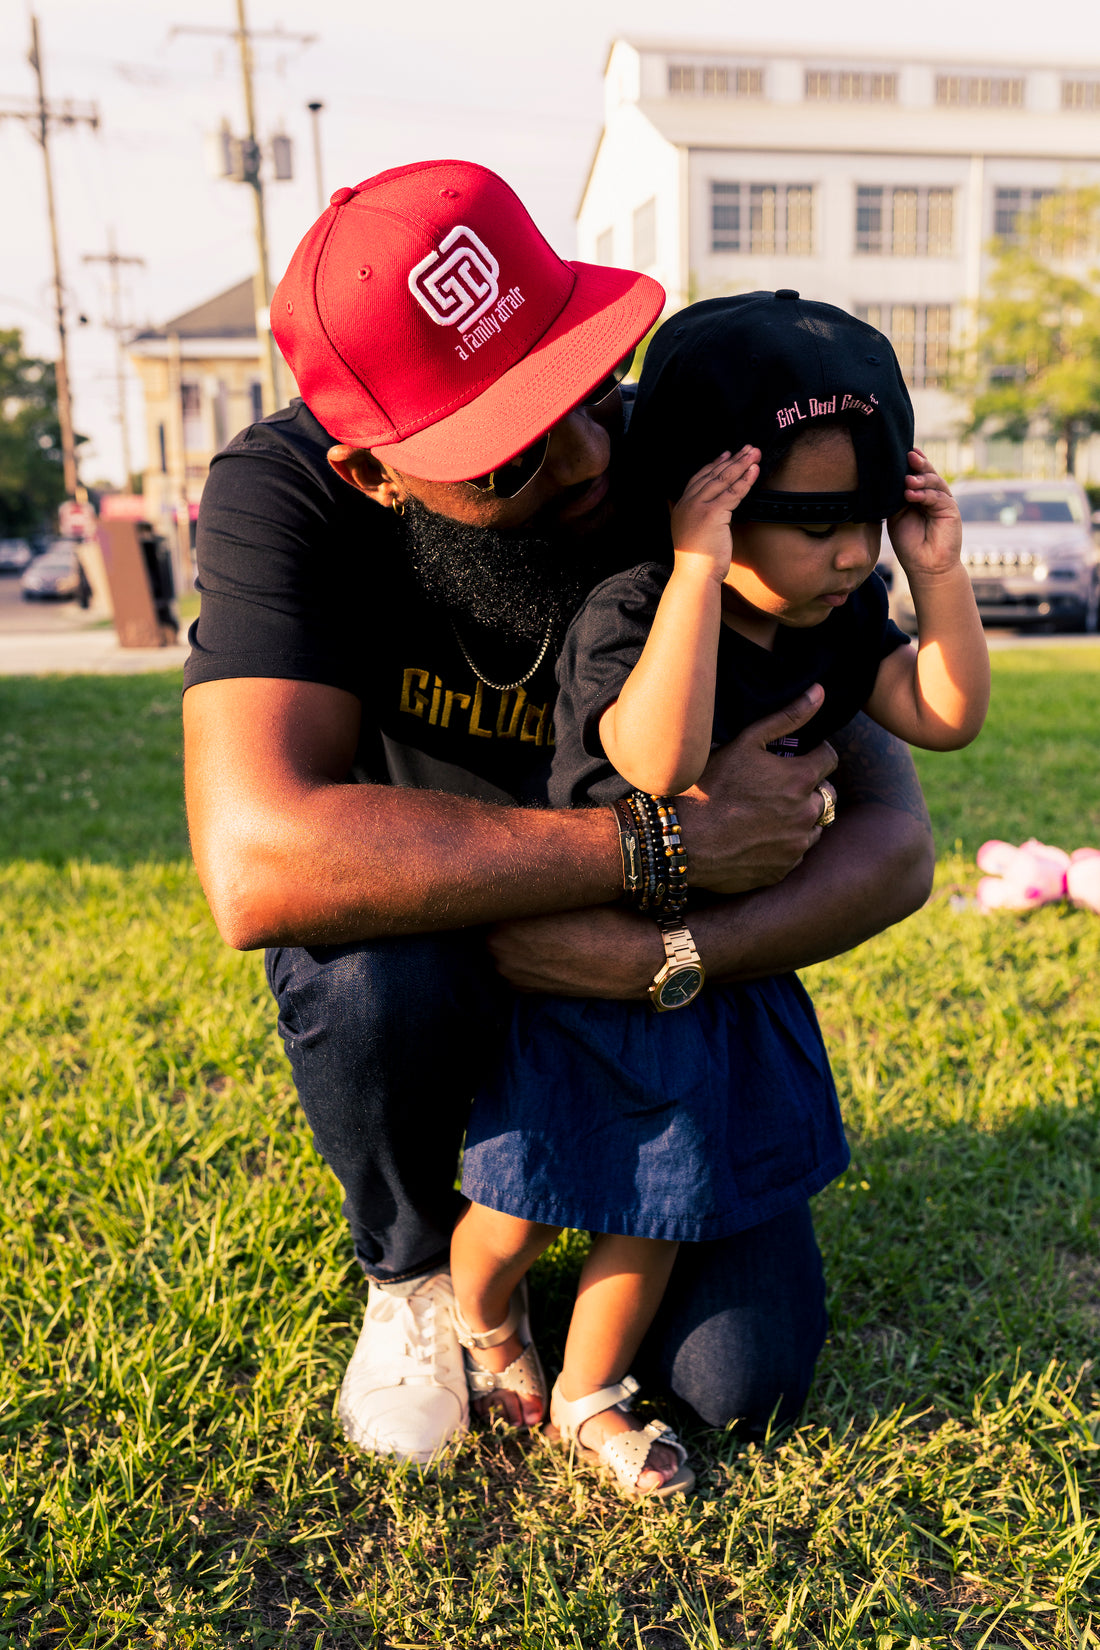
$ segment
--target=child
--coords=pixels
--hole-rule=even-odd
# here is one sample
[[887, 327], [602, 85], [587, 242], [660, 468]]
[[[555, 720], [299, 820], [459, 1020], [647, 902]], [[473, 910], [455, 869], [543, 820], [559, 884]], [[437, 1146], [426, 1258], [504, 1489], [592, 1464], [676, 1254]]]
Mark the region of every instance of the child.
[[[957, 749], [977, 736], [988, 702], [986, 646], [961, 552], [960, 515], [947, 488], [912, 442], [912, 410], [889, 342], [844, 312], [781, 292], [712, 300], [675, 315], [652, 341], [629, 436], [637, 475], [669, 478], [673, 566], [648, 562], [597, 587], [573, 622], [561, 656], [552, 797], [557, 806], [617, 802], [627, 882], [641, 880], [650, 909], [662, 896], [667, 963], [649, 992], [657, 1010], [692, 1005], [689, 1013], [654, 1016], [648, 1003], [531, 997], [516, 1004], [508, 1059], [492, 1086], [477, 1098], [468, 1135], [462, 1188], [472, 1200], [455, 1230], [451, 1266], [472, 1391], [514, 1393], [526, 1425], [543, 1418], [546, 1385], [530, 1338], [521, 1283], [531, 1263], [565, 1225], [597, 1232], [582, 1277], [550, 1416], [555, 1429], [613, 1474], [628, 1494], [668, 1494], [691, 1487], [683, 1447], [656, 1421], [643, 1430], [627, 1411], [637, 1385], [626, 1373], [667, 1287], [679, 1242], [712, 1240], [763, 1222], [820, 1190], [848, 1161], [830, 1071], [810, 1002], [794, 975], [700, 991], [704, 971], [687, 927], [676, 811], [665, 801], [698, 781], [712, 747], [816, 683], [825, 690], [820, 709], [780, 755], [814, 747], [863, 709], [889, 731], [926, 749]], [[921, 639], [917, 651], [887, 618], [885, 586], [873, 578], [883, 516], [913, 592]], [[832, 823], [835, 794], [823, 785], [820, 826]], [[698, 468], [722, 440], [728, 450]], [[638, 873], [639, 851], [657, 855]]]

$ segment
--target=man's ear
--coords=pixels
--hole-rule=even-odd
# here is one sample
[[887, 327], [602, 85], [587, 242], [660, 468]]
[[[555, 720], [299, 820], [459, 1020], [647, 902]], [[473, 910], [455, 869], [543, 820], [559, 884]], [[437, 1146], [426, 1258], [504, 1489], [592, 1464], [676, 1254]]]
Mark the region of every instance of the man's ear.
[[391, 508], [402, 496], [398, 481], [369, 450], [338, 444], [328, 450], [327, 459], [336, 474], [384, 508]]

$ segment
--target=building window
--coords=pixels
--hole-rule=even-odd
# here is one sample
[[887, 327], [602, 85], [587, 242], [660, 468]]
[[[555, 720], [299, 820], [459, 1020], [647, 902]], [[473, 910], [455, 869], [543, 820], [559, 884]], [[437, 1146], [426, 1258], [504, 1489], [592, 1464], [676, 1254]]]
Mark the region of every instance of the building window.
[[614, 230], [609, 228], [596, 237], [595, 250], [596, 262], [603, 265], [611, 265], [614, 261]]
[[167, 457], [166, 425], [161, 421], [157, 426], [158, 449], [159, 455], [159, 465], [161, 473], [167, 473], [168, 468]]
[[226, 382], [219, 379], [212, 403], [215, 449], [219, 451], [225, 446], [228, 440], [228, 400], [229, 390]]
[[951, 315], [950, 305], [878, 305], [857, 306], [856, 314], [890, 338], [907, 384], [914, 388], [938, 387], [944, 384], [949, 370]]
[[205, 444], [203, 438], [201, 385], [193, 382], [183, 382], [181, 386], [181, 401], [183, 432], [183, 443], [185, 451], [197, 451], [202, 449]]
[[668, 66], [668, 88], [670, 94], [679, 95], [701, 93], [705, 96], [732, 97], [759, 97], [763, 95], [763, 70], [757, 67], [735, 66], [702, 66], [681, 64]]
[[263, 388], [261, 380], [252, 380], [250, 384], [251, 407], [253, 421], [259, 422], [263, 417]]
[[1095, 110], [1100, 107], [1100, 80], [1067, 80], [1062, 80], [1062, 106], [1066, 109], [1078, 109]]
[[971, 75], [936, 75], [935, 96], [937, 105], [957, 107], [961, 106], [1023, 108], [1025, 83], [1023, 77], [1006, 77]]
[[864, 102], [874, 103], [897, 102], [898, 76], [894, 73], [846, 71], [807, 70], [805, 76], [805, 98], [810, 101]]
[[750, 184], [713, 181], [711, 185], [711, 251], [768, 254], [780, 253], [805, 255], [813, 252], [813, 186], [806, 184]]
[[1038, 211], [1043, 201], [1051, 198], [1055, 191], [1048, 189], [1024, 188], [997, 188], [994, 193], [994, 235], [1006, 244], [1019, 245], [1023, 237], [1023, 227], [1021, 220]]
[[1095, 255], [1097, 248], [1097, 227], [1096, 214], [1087, 191], [1071, 190], [1064, 193], [1051, 189], [1033, 188], [999, 188], [994, 191], [994, 234], [1003, 246], [1017, 246], [1032, 240], [1036, 252], [1043, 258], [1080, 259]]
[[946, 256], [952, 253], [954, 189], [919, 186], [857, 186], [855, 251], [859, 253], [901, 256]]
[[633, 268], [643, 270], [651, 266], [656, 260], [656, 198], [652, 197], [633, 212]]

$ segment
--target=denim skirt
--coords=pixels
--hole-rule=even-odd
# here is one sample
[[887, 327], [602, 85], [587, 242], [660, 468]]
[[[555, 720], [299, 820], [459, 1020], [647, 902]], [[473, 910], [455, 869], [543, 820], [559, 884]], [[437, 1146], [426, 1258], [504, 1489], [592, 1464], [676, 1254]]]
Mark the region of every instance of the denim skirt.
[[766, 1221], [817, 1192], [845, 1168], [849, 1157], [828, 1059], [810, 999], [793, 973], [742, 985], [708, 987], [686, 1008], [656, 1015], [648, 1003], [550, 997], [518, 997], [503, 1060], [475, 1098], [466, 1140], [461, 1189], [473, 1202], [550, 1225], [663, 1239], [702, 1241], [728, 1236]]

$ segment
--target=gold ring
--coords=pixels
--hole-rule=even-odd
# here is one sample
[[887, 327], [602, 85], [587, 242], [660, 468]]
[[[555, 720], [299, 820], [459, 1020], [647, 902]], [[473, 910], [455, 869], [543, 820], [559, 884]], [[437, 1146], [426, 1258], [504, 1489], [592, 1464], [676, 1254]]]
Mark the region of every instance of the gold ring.
[[815, 827], [826, 828], [834, 823], [836, 816], [836, 810], [837, 794], [834, 787], [827, 781], [823, 781], [816, 789], [822, 800], [822, 806], [821, 811], [815, 822]]

